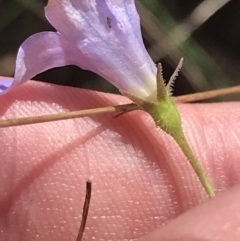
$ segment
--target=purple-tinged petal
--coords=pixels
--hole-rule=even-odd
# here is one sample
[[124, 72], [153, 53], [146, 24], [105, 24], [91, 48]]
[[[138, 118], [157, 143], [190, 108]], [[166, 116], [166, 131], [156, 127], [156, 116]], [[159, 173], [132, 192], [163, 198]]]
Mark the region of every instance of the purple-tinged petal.
[[145, 48], [142, 40], [139, 17], [136, 9], [134, 0], [93, 0], [89, 1], [77, 0], [49, 0], [45, 12], [46, 16], [51, 24], [57, 29], [58, 33], [54, 33], [46, 32], [35, 35], [26, 40], [20, 48], [17, 58], [15, 77], [13, 83], [1, 83], [0, 94], [8, 91], [14, 86], [23, 82], [41, 72], [54, 67], [58, 67], [71, 64], [90, 70], [102, 76], [121, 90], [145, 100], [152, 101], [157, 101], [156, 86], [156, 74], [157, 70], [155, 65], [148, 54]]
[[120, 89], [144, 99], [150, 99], [154, 102], [153, 96], [156, 96], [156, 67], [147, 52], [143, 43], [141, 34], [139, 16], [136, 10], [134, 0], [113, 0], [109, 1], [97, 0], [86, 1], [78, 0], [49, 0], [45, 10], [46, 17], [49, 21], [57, 30], [60, 34], [85, 54], [89, 62], [94, 67], [93, 71], [105, 78]]
[[0, 94], [6, 92], [6, 91], [12, 84], [14, 80], [13, 78], [1, 78], [0, 81]]
[[82, 53], [73, 45], [61, 36], [60, 34], [52, 32], [41, 32], [43, 33], [38, 33], [28, 38], [21, 46], [18, 52], [17, 57], [16, 63], [15, 74], [14, 79], [0, 79], [0, 94], [4, 94], [14, 87], [28, 80], [33, 77], [37, 74], [44, 71], [52, 68], [57, 67], [68, 65], [77, 65], [87, 69], [91, 70], [91, 66], [84, 57]]

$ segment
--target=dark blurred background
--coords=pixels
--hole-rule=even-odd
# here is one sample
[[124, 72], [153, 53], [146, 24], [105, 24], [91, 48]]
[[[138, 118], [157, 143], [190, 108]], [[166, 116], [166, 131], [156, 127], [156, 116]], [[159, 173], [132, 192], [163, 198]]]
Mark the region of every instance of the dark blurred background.
[[[141, 17], [143, 37], [147, 49], [155, 62], [162, 62], [164, 69], [164, 76], [167, 80], [171, 75], [178, 62], [181, 57], [185, 58], [184, 66], [176, 82], [174, 95], [178, 95], [236, 85], [240, 83], [240, 1], [233, 0], [138, 0], [136, 2]], [[47, 0], [0, 0], [0, 75], [9, 76], [13, 76], [14, 72], [15, 59], [18, 48], [25, 39], [31, 35], [37, 32], [49, 30], [54, 30], [47, 21], [44, 16], [44, 7], [47, 3]], [[34, 79], [57, 84], [92, 89], [107, 92], [118, 93], [117, 89], [100, 77], [88, 71], [84, 71], [77, 67], [71, 66], [50, 70], [38, 75]], [[240, 100], [239, 94], [234, 96], [221, 98], [214, 100]]]

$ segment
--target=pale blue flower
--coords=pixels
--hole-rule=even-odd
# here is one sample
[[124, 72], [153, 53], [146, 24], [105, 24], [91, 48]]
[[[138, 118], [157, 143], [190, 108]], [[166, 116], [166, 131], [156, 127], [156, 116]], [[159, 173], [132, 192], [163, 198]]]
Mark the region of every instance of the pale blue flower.
[[144, 46], [141, 34], [139, 16], [136, 9], [134, 0], [49, 0], [45, 10], [45, 15], [48, 20], [58, 32], [43, 32], [35, 34], [28, 38], [21, 46], [18, 52], [14, 79], [0, 80], [0, 94], [6, 93], [14, 87], [30, 79], [39, 73], [51, 68], [69, 65], [76, 65], [80, 67], [94, 72], [105, 78], [120, 90], [127, 92], [144, 100], [156, 101], [156, 66], [148, 54]]

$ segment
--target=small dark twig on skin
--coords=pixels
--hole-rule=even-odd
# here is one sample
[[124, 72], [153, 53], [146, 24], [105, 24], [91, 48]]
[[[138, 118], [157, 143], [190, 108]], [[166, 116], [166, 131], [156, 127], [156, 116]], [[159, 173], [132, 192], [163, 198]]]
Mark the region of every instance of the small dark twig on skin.
[[134, 103], [133, 102], [131, 107], [129, 104], [130, 108], [123, 109], [122, 112], [121, 112], [117, 114], [112, 117], [114, 119], [119, 117], [130, 112], [137, 110], [142, 110], [142, 108]]
[[76, 241], [81, 241], [82, 239], [86, 224], [88, 215], [89, 208], [90, 204], [92, 188], [92, 183], [89, 179], [86, 183], [86, 194], [84, 203], [82, 216], [81, 223], [78, 235]]

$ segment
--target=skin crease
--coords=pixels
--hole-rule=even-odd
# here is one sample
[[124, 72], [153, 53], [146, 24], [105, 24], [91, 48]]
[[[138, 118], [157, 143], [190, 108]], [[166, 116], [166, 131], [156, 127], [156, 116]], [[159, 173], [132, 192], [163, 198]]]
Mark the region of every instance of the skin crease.
[[[240, 190], [240, 161], [240, 121], [239, 102], [216, 104], [178, 104], [182, 117], [184, 131], [195, 153], [216, 189], [217, 197], [209, 200], [189, 164], [171, 137], [157, 129], [148, 114], [136, 111], [112, 120], [113, 114], [106, 114], [78, 119], [0, 129], [1, 165], [0, 184], [0, 240], [9, 241], [18, 241], [42, 240], [47, 241], [76, 240], [85, 193], [85, 181], [90, 178], [93, 184], [93, 190], [87, 226], [84, 236], [85, 240], [142, 240], [187, 241], [240, 240], [240, 210], [239, 206]], [[37, 115], [129, 103], [127, 99], [119, 96], [72, 88], [32, 82], [28, 82], [4, 96], [0, 96], [0, 114], [2, 119]]]

